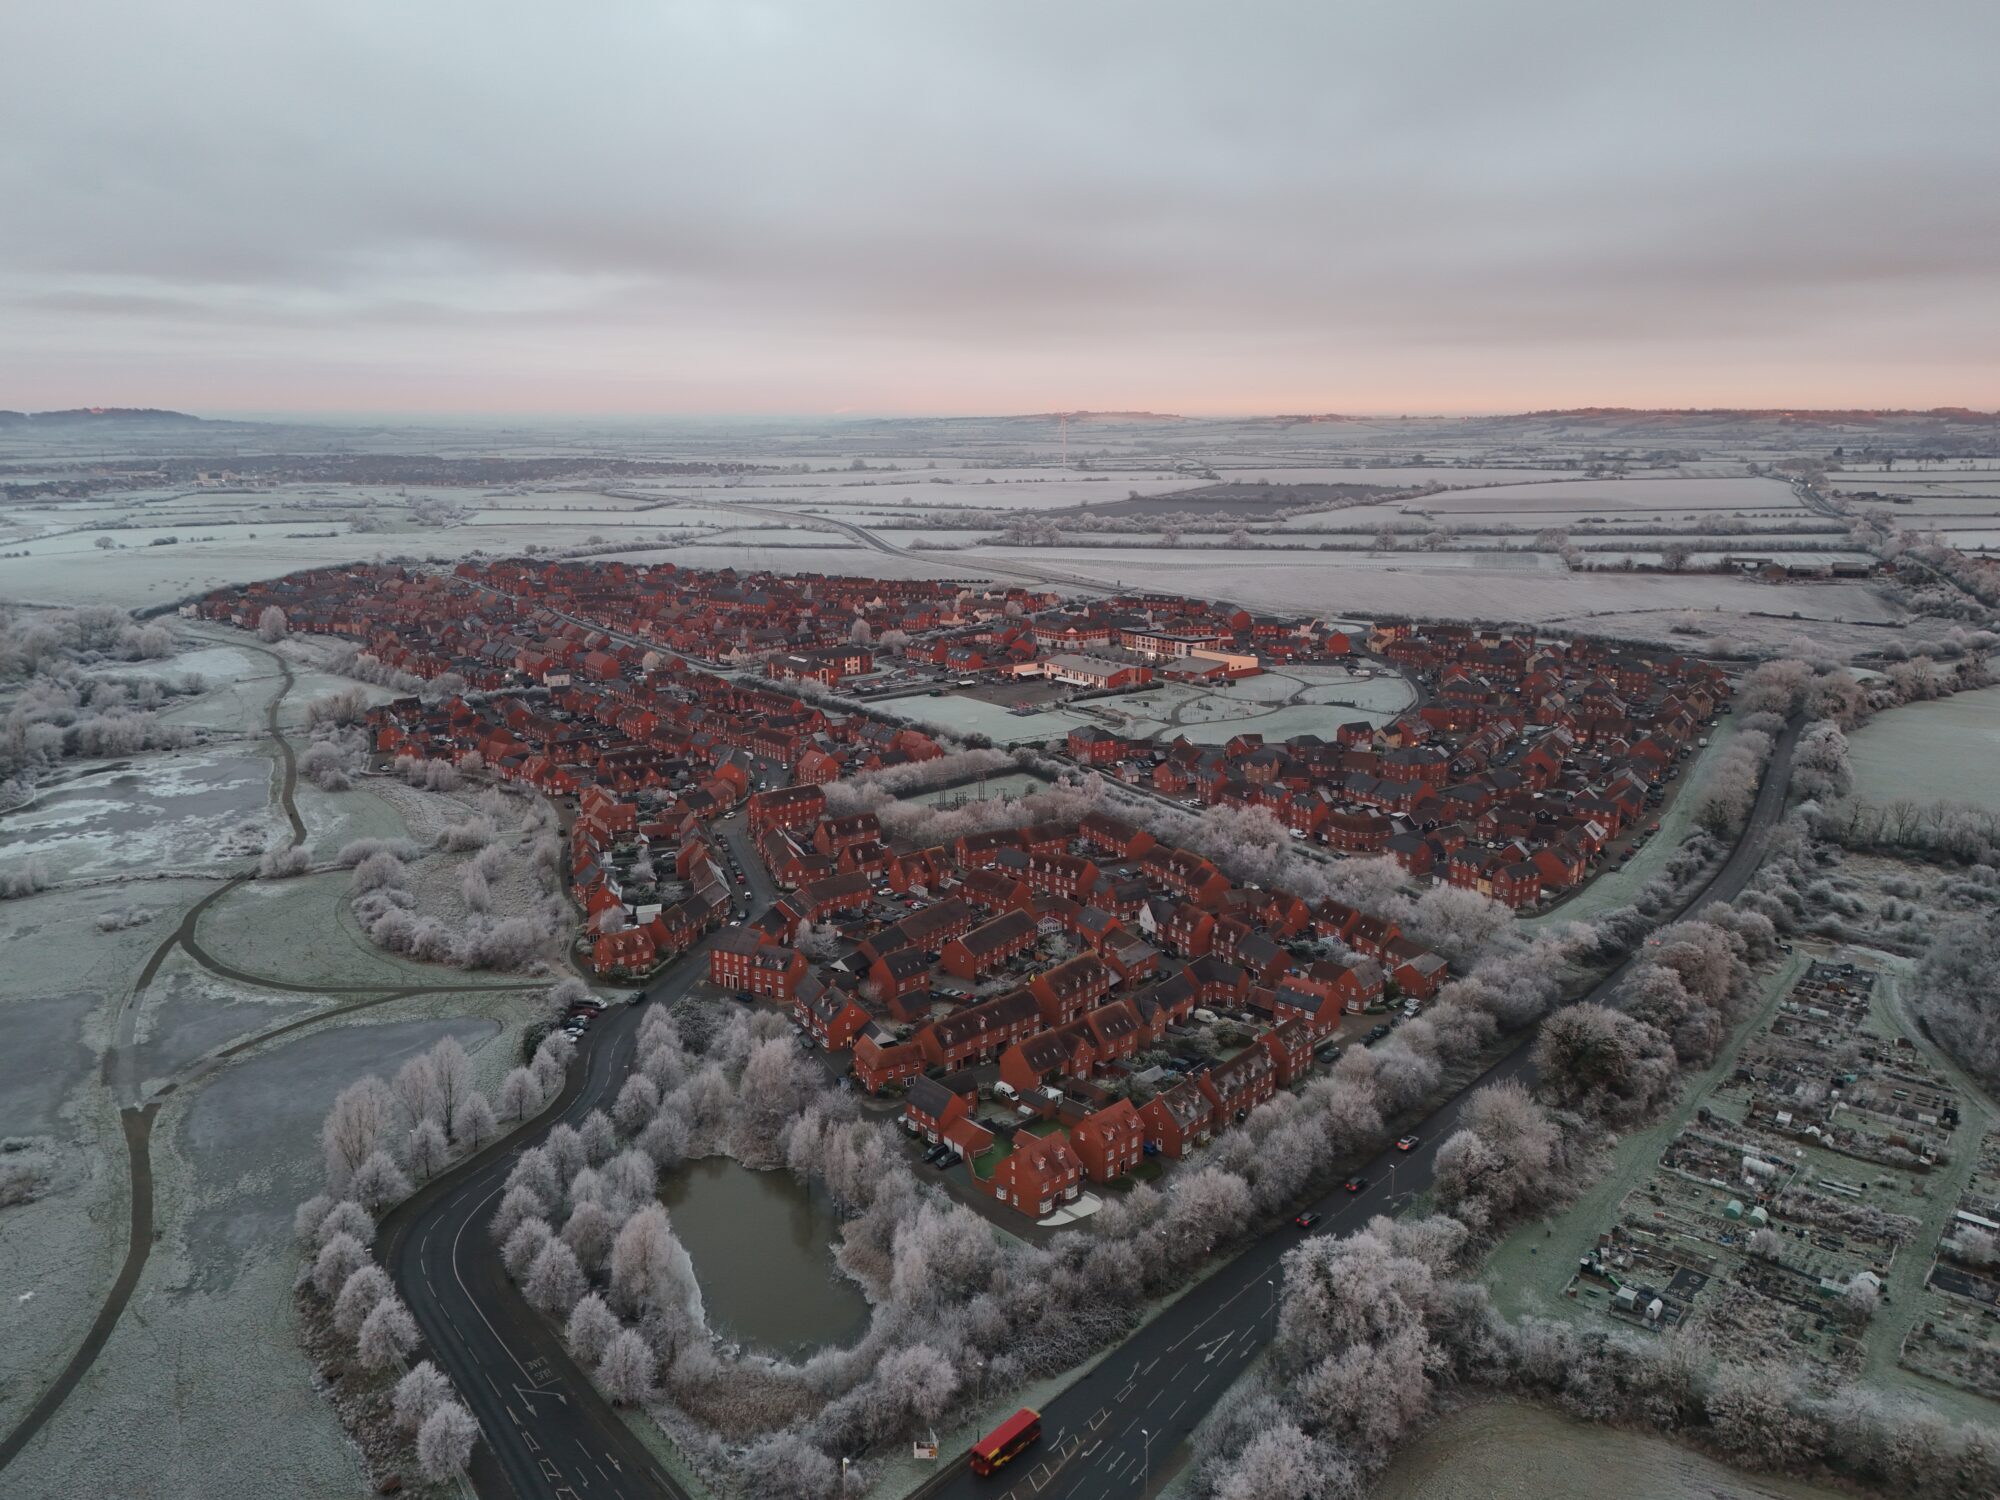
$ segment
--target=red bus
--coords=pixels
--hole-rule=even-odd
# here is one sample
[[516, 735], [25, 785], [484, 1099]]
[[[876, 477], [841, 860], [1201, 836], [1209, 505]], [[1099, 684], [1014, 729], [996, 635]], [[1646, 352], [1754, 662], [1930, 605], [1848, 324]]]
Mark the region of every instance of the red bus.
[[974, 1446], [970, 1455], [970, 1466], [975, 1474], [990, 1475], [1038, 1440], [1041, 1430], [1039, 1412], [1024, 1408], [1005, 1421]]

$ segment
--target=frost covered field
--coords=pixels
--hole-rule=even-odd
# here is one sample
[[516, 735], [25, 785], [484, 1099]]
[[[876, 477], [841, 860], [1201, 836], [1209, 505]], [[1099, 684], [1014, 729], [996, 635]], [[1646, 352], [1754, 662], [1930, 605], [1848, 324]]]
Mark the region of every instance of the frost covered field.
[[[321, 1178], [317, 1127], [337, 1090], [451, 1034], [469, 1050], [482, 1086], [493, 1087], [512, 1062], [549, 981], [529, 974], [469, 974], [377, 950], [353, 921], [347, 871], [230, 884], [290, 837], [266, 723], [271, 705], [295, 752], [306, 746], [305, 702], [346, 682], [300, 664], [288, 692], [277, 654], [246, 636], [173, 621], [184, 650], [129, 670], [178, 682], [199, 674], [208, 690], [173, 701], [167, 720], [215, 738], [200, 748], [65, 765], [32, 804], [0, 819], [0, 871], [37, 863], [51, 887], [0, 903], [0, 938], [10, 963], [0, 987], [0, 1167], [28, 1172], [26, 1198], [0, 1210], [0, 1432], [11, 1432], [79, 1348], [125, 1263], [135, 1181], [150, 1184], [151, 1236], [129, 1301], [76, 1385], [7, 1469], [6, 1495], [190, 1495], [261, 1500], [273, 1495], [358, 1493], [362, 1472], [298, 1345], [292, 1301], [291, 1209]], [[358, 837], [426, 841], [475, 813], [474, 797], [371, 781], [334, 793], [300, 780], [295, 793], [309, 852], [321, 860]], [[418, 852], [419, 901], [449, 905], [470, 854]], [[127, 1140], [143, 1106], [151, 1126]]]

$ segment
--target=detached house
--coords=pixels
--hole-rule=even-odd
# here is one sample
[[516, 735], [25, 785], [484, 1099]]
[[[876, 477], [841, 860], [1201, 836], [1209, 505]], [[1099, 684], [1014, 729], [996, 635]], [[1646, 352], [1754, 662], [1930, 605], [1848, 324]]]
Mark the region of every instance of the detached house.
[[1024, 1133], [1017, 1137], [1013, 1152], [994, 1170], [989, 1189], [997, 1201], [1008, 1204], [1030, 1217], [1041, 1218], [1080, 1195], [1083, 1170], [1081, 1161], [1063, 1131], [1037, 1138]]
[[1129, 1100], [1120, 1099], [1088, 1116], [1070, 1129], [1070, 1141], [1087, 1177], [1094, 1182], [1108, 1182], [1132, 1170], [1143, 1158], [1146, 1131], [1140, 1115]]

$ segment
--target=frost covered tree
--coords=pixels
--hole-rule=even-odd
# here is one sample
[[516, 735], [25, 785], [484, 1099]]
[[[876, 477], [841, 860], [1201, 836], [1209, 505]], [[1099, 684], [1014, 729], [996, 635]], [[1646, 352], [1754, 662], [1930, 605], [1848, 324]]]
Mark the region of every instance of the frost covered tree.
[[416, 1433], [436, 1408], [452, 1397], [452, 1389], [448, 1379], [432, 1362], [425, 1360], [412, 1367], [396, 1384], [392, 1401], [393, 1419], [398, 1428], [407, 1433]]
[[348, 1199], [336, 1203], [322, 1216], [316, 1228], [312, 1242], [315, 1250], [335, 1233], [349, 1233], [363, 1245], [372, 1243], [376, 1229], [374, 1218], [358, 1202]]
[[563, 1241], [573, 1252], [577, 1263], [587, 1272], [593, 1274], [604, 1266], [617, 1226], [610, 1213], [603, 1204], [583, 1201], [574, 1208], [561, 1232]]
[[436, 1120], [425, 1118], [411, 1129], [406, 1141], [404, 1156], [409, 1169], [419, 1181], [427, 1180], [448, 1162], [450, 1154], [449, 1143], [442, 1127]]
[[368, 1315], [383, 1298], [393, 1294], [393, 1287], [386, 1272], [377, 1265], [367, 1264], [356, 1269], [340, 1289], [333, 1308], [333, 1322], [337, 1331], [347, 1338], [355, 1338]]
[[1363, 1491], [1352, 1464], [1337, 1450], [1306, 1435], [1294, 1423], [1282, 1421], [1256, 1434], [1227, 1469], [1217, 1479], [1211, 1492], [1214, 1500], [1351, 1500]]
[[582, 1297], [571, 1311], [565, 1330], [566, 1341], [573, 1354], [586, 1365], [594, 1366], [603, 1356], [613, 1340], [622, 1330], [621, 1323], [599, 1294], [593, 1291]]
[[508, 1073], [501, 1083], [496, 1101], [498, 1113], [504, 1118], [518, 1122], [540, 1109], [542, 1102], [542, 1090], [534, 1074], [524, 1067], [516, 1067]]
[[449, 1106], [445, 1100], [433, 1056], [425, 1052], [410, 1058], [399, 1068], [390, 1087], [409, 1127], [426, 1120], [443, 1122], [449, 1118]]
[[339, 1093], [321, 1128], [321, 1140], [329, 1181], [340, 1188], [371, 1154], [375, 1153], [391, 1127], [395, 1110], [394, 1100], [381, 1080], [371, 1075], [353, 1083]]
[[295, 1237], [302, 1245], [317, 1249], [319, 1242], [319, 1228], [333, 1208], [334, 1201], [330, 1194], [320, 1193], [300, 1203], [295, 1211], [293, 1225]]
[[530, 1213], [519, 1218], [502, 1238], [502, 1260], [509, 1273], [518, 1280], [525, 1279], [536, 1258], [554, 1235], [548, 1220]]
[[353, 1197], [365, 1207], [371, 1210], [408, 1196], [412, 1189], [410, 1181], [387, 1150], [378, 1149], [370, 1153], [353, 1173], [348, 1186]]
[[624, 1329], [610, 1339], [597, 1366], [597, 1380], [609, 1399], [617, 1405], [642, 1405], [651, 1400], [655, 1393], [654, 1354], [644, 1337], [634, 1330]]
[[561, 1239], [551, 1238], [538, 1254], [530, 1268], [523, 1292], [531, 1304], [545, 1313], [566, 1317], [587, 1289], [587, 1280], [572, 1249]]
[[361, 1325], [356, 1343], [357, 1355], [364, 1368], [378, 1370], [389, 1368], [408, 1356], [418, 1342], [418, 1331], [412, 1317], [400, 1300], [392, 1294], [378, 1301]]
[[289, 633], [289, 626], [286, 612], [277, 605], [266, 606], [259, 616], [258, 633], [261, 639], [268, 643], [284, 639]]
[[313, 1263], [311, 1279], [315, 1291], [323, 1298], [333, 1298], [354, 1273], [369, 1262], [367, 1249], [350, 1234], [342, 1232], [330, 1236], [322, 1245]]
[[477, 1422], [455, 1399], [439, 1403], [424, 1421], [418, 1433], [417, 1452], [419, 1465], [426, 1478], [439, 1482], [450, 1480], [467, 1470], [479, 1432]]
[[612, 1116], [619, 1129], [629, 1136], [637, 1135], [653, 1117], [659, 1107], [660, 1091], [656, 1083], [643, 1072], [636, 1072], [627, 1078], [613, 1106]]
[[467, 1151], [476, 1150], [494, 1137], [497, 1125], [493, 1109], [483, 1094], [470, 1091], [455, 1109], [451, 1117], [452, 1138]]

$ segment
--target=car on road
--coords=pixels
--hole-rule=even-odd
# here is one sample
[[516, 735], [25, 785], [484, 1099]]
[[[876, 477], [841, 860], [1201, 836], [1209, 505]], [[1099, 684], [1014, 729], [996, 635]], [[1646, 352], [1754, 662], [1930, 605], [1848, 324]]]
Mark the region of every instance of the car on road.
[[1317, 1212], [1308, 1210], [1297, 1214], [1294, 1219], [1294, 1224], [1301, 1229], [1309, 1229], [1319, 1220], [1320, 1216]]
[[1415, 1149], [1420, 1142], [1420, 1137], [1415, 1134], [1407, 1134], [1396, 1141], [1396, 1150], [1406, 1153]]
[[1387, 1023], [1374, 1026], [1366, 1035], [1365, 1044], [1371, 1046], [1388, 1036], [1393, 1028]]
[[1343, 1184], [1343, 1190], [1350, 1194], [1358, 1194], [1367, 1188], [1368, 1183], [1366, 1177], [1357, 1176], [1347, 1179]]

